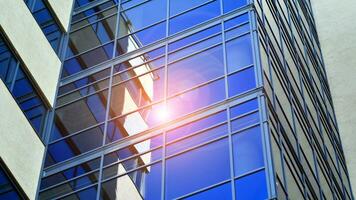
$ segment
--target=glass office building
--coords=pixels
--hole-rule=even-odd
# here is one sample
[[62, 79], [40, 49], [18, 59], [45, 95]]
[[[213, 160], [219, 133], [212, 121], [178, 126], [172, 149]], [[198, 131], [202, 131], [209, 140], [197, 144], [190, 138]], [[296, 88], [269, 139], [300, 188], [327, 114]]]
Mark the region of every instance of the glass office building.
[[38, 199], [124, 200], [129, 199], [234, 199], [242, 200], [277, 199], [353, 199], [324, 66], [309, 0], [267, 1], [263, 0], [135, 0], [76, 0], [72, 14], [70, 29], [64, 38], [64, 47], [59, 54], [63, 59], [62, 71], [54, 111], [50, 113], [45, 140], [46, 152]]

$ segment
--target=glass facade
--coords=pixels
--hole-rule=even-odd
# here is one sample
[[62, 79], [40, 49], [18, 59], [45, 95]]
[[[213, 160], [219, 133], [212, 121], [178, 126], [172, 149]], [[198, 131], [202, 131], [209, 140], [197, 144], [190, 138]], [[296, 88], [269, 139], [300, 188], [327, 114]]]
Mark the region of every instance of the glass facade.
[[7, 42], [0, 31], [0, 78], [8, 88], [9, 92], [13, 95], [14, 99], [17, 103], [38, 135], [42, 138], [43, 130], [48, 109], [47, 106], [41, 98], [35, 88], [34, 82], [32, 80], [28, 75], [25, 70], [25, 69], [19, 60], [15, 56], [10, 49]]
[[348, 177], [325, 73], [309, 2], [288, 0], [281, 2], [276, 1], [218, 0], [76, 0], [72, 16], [71, 27], [66, 39], [65, 57], [55, 107], [51, 116], [52, 124], [46, 141], [47, 149], [38, 199], [95, 199], [99, 200], [134, 199], [274, 199], [352, 199]]
[[40, 27], [45, 36], [55, 52], [59, 54], [60, 50], [61, 38], [62, 40], [63, 33], [55, 19], [47, 4], [46, 0], [24, 0], [24, 1], [28, 7], [34, 18]]
[[18, 200], [23, 199], [23, 195], [21, 195], [21, 191], [20, 193], [12, 180], [14, 180], [8, 175], [7, 170], [6, 170], [2, 167], [4, 166], [2, 160], [0, 160], [0, 199], [7, 200]]

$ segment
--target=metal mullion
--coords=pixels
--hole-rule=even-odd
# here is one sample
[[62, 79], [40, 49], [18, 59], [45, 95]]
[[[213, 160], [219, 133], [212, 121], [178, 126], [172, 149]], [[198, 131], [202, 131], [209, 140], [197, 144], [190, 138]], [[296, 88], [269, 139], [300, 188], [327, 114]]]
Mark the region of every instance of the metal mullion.
[[[69, 32], [69, 34], [71, 34], [75, 32], [79, 31], [90, 26], [94, 26], [94, 25], [99, 23], [100, 22], [105, 20], [113, 16], [119, 14], [116, 12], [112, 13], [111, 14], [106, 16], [102, 18], [100, 18], [92, 22], [89, 21], [89, 19], [85, 19], [83, 20], [87, 20], [87, 24], [80, 26], [79, 27], [75, 29], [71, 29]], [[74, 25], [76, 24], [72, 24], [72, 26]], [[113, 7], [115, 7], [114, 5]]]
[[177, 197], [179, 198], [174, 198], [174, 200], [178, 200], [187, 198], [188, 196], [188, 198], [195, 195], [196, 194], [198, 194], [218, 186], [224, 185], [225, 184], [231, 182], [231, 180], [230, 179], [226, 179], [228, 180], [221, 181], [212, 185], [210, 185], [201, 189], [196, 190], [187, 194]]
[[166, 146], [171, 145], [184, 140], [195, 136], [203, 133], [207, 131], [214, 130], [212, 129], [217, 128], [226, 124], [227, 124], [227, 121], [224, 122], [222, 122], [218, 124], [213, 125], [208, 127], [194, 132], [176, 139], [170, 141], [166, 143], [168, 145]]
[[227, 20], [237, 16], [245, 13], [252, 8], [251, 4], [243, 9], [238, 9], [233, 12], [220, 16], [214, 18], [196, 25], [194, 29], [187, 29], [173, 35], [169, 36], [166, 38], [148, 45], [139, 49], [114, 58], [113, 60], [105, 61], [94, 66], [97, 67], [92, 67], [81, 71], [74, 74], [66, 77], [62, 79], [60, 84], [63, 85], [89, 75], [95, 73], [104, 69], [108, 68], [108, 65], [114, 65], [140, 54], [146, 53], [155, 49], [163, 46], [166, 41], [173, 42], [183, 38], [187, 36], [198, 32], [213, 25], [217, 25], [221, 19]]
[[80, 134], [94, 128], [99, 128], [100, 126], [106, 124], [103, 122], [101, 122], [96, 124], [83, 129], [67, 135], [65, 136], [52, 141], [49, 141], [48, 144], [49, 145], [56, 143], [69, 138]]
[[[77, 8], [73, 8], [73, 14], [72, 14], [73, 16], [78, 14], [82, 12], [84, 12], [94, 7], [99, 6], [102, 4], [107, 3], [105, 2], [113, 1], [111, 0], [98, 0], [100, 1], [92, 2], [88, 3]], [[114, 2], [113, 2], [114, 4], [116, 3]]]
[[[118, 160], [109, 164], [103, 166], [103, 170], [104, 169], [111, 167], [115, 165], [120, 164], [127, 161], [132, 159], [135, 158], [139, 157], [145, 154], [150, 153], [157, 150], [161, 149], [163, 146], [164, 145], [160, 145], [160, 146], [153, 148], [137, 154], [135, 154], [121, 160]], [[115, 152], [115, 151], [108, 153], [104, 154], [106, 155], [111, 153], [115, 153]], [[126, 146], [129, 147], [131, 146]], [[121, 150], [123, 149], [118, 149]], [[162, 159], [157, 159], [160, 160]], [[137, 142], [136, 144], [138, 144]], [[125, 146], [124, 148], [126, 148]]]
[[[169, 123], [154, 127], [150, 129], [129, 137], [117, 141], [113, 143], [107, 144], [105, 146], [97, 148], [80, 155], [55, 164], [46, 168], [45, 171], [46, 176], [48, 176], [76, 165], [93, 159], [97, 158], [99, 151], [110, 152], [120, 149], [133, 143], [128, 141], [139, 142], [151, 138], [158, 135], [163, 133], [160, 129], [164, 126], [170, 126], [178, 120], [178, 119]], [[252, 99], [255, 98], [255, 94], [261, 90], [259, 88], [258, 90], [252, 91], [233, 97], [226, 101], [226, 100], [220, 102], [213, 105], [208, 106], [198, 111], [195, 111], [179, 118], [179, 121], [185, 124], [192, 121], [196, 121], [197, 119], [191, 117], [192, 113], [195, 113], [197, 117], [202, 118], [208, 116], [226, 109], [226, 106], [233, 106]], [[170, 127], [171, 130], [175, 127]]]
[[[266, 167], [259, 167], [259, 168], [252, 170], [241, 175], [237, 176], [234, 177], [234, 180], [240, 179], [253, 174], [261, 171], [266, 169]], [[274, 198], [269, 198], [272, 199]]]
[[[99, 14], [109, 10], [115, 7], [117, 7], [117, 5], [113, 5], [110, 7], [105, 8], [102, 10], [96, 11], [95, 13], [88, 15], [84, 14], [84, 12], [86, 11], [79, 13], [78, 13], [74, 15], [83, 14], [86, 16], [81, 18], [80, 18], [77, 20], [73, 22], [71, 22], [71, 25], [73, 25], [77, 23], [82, 21], [87, 20], [87, 19]], [[100, 19], [96, 19], [99, 20], [100, 20]], [[102, 19], [104, 18], [100, 18]]]
[[[110, 73], [109, 84], [108, 95], [107, 100], [105, 117], [103, 137], [102, 146], [105, 146], [106, 142], [109, 117], [110, 109], [111, 105], [112, 87], [113, 75], [114, 65], [111, 65], [111, 69]], [[99, 153], [101, 154], [100, 166], [100, 169], [98, 181], [97, 194], [96, 199], [100, 200], [101, 188], [102, 178], [103, 174], [104, 156], [105, 155], [103, 151]], [[117, 12], [118, 12], [116, 21], [116, 25], [114, 41], [114, 46], [112, 56], [112, 58], [115, 57], [117, 45], [117, 41], [116, 39], [119, 31], [120, 17], [119, 15], [120, 11], [121, 0], [119, 0], [118, 3]]]
[[78, 101], [84, 100], [85, 98], [95, 95], [97, 95], [102, 92], [111, 88], [108, 86], [107, 87], [94, 92], [95, 93], [89, 94], [87, 94], [83, 96], [81, 96], [78, 98], [65, 103], [55, 108], [57, 109], [62, 108]]
[[[53, 189], [57, 187], [68, 183], [72, 181], [76, 181], [74, 180], [79, 179], [86, 176], [96, 172], [99, 172], [100, 169], [98, 168], [99, 169], [92, 170], [83, 174], [80, 175], [66, 180], [50, 186], [41, 190], [39, 190], [39, 193], [46, 192], [49, 190]], [[45, 176], [44, 178], [46, 178]]]
[[90, 188], [93, 187], [97, 186], [98, 184], [99, 183], [95, 183], [84, 187], [77, 190], [75, 190], [69, 193], [61, 195], [61, 196], [53, 198], [52, 200], [59, 200], [74, 194]]
[[[115, 42], [115, 39], [108, 41], [104, 43], [102, 43], [99, 45], [91, 48], [79, 53], [67, 58], [65, 58], [65, 61], [64, 59], [63, 63], [69, 60], [78, 58], [79, 57], [86, 53], [87, 53], [96, 49], [98, 49], [108, 44]], [[92, 68], [96, 66], [98, 65], [93, 65], [95, 66], [89, 67]], [[111, 57], [109, 60], [112, 59]], [[109, 68], [109, 67], [110, 66], [106, 67]], [[111, 65], [110, 63], [109, 65]], [[87, 67], [86, 69], [88, 69]], [[99, 71], [101, 71], [100, 69]]]
[[[217, 33], [215, 33], [213, 34], [201, 39], [188, 44], [180, 47], [174, 50], [169, 52], [169, 54], [175, 53], [184, 49], [195, 45], [203, 42], [215, 37], [219, 35], [221, 35], [221, 31]], [[193, 34], [189, 36], [195, 35]], [[187, 38], [183, 38], [181, 39], [185, 39]], [[200, 33], [199, 31], [198, 33]], [[189, 37], [188, 35], [187, 37]], [[177, 42], [176, 40], [175, 42]], [[170, 44], [172, 44], [171, 42]]]
[[[85, 89], [89, 87], [94, 87], [94, 85], [99, 83], [100, 82], [107, 80], [111, 79], [110, 78], [110, 74], [108, 77], [105, 77], [101, 79], [95, 81], [83, 86], [75, 88], [75, 89], [70, 91], [57, 96], [57, 100], [58, 99], [71, 94], [76, 92], [80, 92], [80, 90]], [[72, 83], [68, 83], [71, 84], [75, 84], [73, 81]], [[95, 92], [91, 93], [92, 94], [98, 91], [97, 89]], [[86, 94], [89, 95], [91, 94]]]
[[198, 8], [202, 7], [211, 3], [215, 1], [220, 1], [218, 0], [207, 0], [207, 1], [196, 6], [188, 9], [180, 13], [176, 14], [172, 16], [169, 16], [169, 19], [172, 19], [178, 16], [182, 15]]
[[[144, 4], [151, 1], [152, 0], [144, 0], [139, 3], [127, 8], [122, 10], [122, 12], [129, 10]], [[123, 4], [127, 2], [130, 2], [128, 1], [121, 3]]]
[[[226, 43], [235, 39], [237, 39], [244, 36], [251, 34], [251, 31], [247, 31], [247, 32], [241, 34], [233, 37], [225, 41], [225, 43]], [[254, 31], [253, 29], [252, 31]]]
[[231, 132], [231, 135], [235, 135], [243, 132], [250, 129], [255, 128], [259, 126], [260, 126], [260, 122], [259, 122], [249, 125], [237, 130]]
[[203, 49], [201, 49], [192, 53], [179, 58], [175, 60], [168, 63], [170, 65], [180, 61], [186, 59], [190, 57], [192, 57], [200, 53], [207, 51], [216, 47], [217, 47], [223, 43], [221, 42], [218, 43], [213, 45], [211, 45]]
[[[224, 29], [225, 32], [227, 32], [231, 30], [239, 28], [250, 23], [249, 21], [244, 21], [246, 22], [243, 22], [237, 25], [231, 27], [227, 29]], [[227, 21], [229, 20], [224, 20]]]
[[115, 175], [105, 179], [101, 180], [101, 182], [106, 182], [110, 181], [114, 179], [120, 178], [124, 176], [126, 176], [131, 173], [141, 169], [144, 168], [152, 166], [158, 163], [162, 162], [162, 159], [160, 159], [158, 160], [153, 162], [149, 164], [143, 165], [137, 168], [129, 170], [124, 173]]
[[224, 136], [220, 136], [215, 138], [202, 143], [200, 143], [192, 147], [187, 148], [176, 153], [172, 154], [168, 156], [166, 156], [166, 160], [170, 159], [171, 158], [176, 157], [180, 155], [188, 152], [199, 148], [210, 144], [218, 141], [223, 141], [221, 140], [226, 139], [230, 136], [228, 135], [222, 135]]
[[[112, 86], [116, 86], [122, 84], [133, 80], [144, 76], [155, 72], [156, 71], [163, 69], [165, 66], [163, 65], [159, 67], [150, 71], [143, 73], [139, 75], [133, 76], [128, 79], [117, 82], [113, 84], [112, 85]], [[129, 69], [129, 70], [117, 73], [112, 76], [116, 76], [129, 71], [134, 69]]]
[[230, 115], [229, 119], [232, 121], [243, 118], [245, 117], [259, 112], [259, 108], [252, 110], [248, 112], [242, 114], [234, 117], [232, 119]]

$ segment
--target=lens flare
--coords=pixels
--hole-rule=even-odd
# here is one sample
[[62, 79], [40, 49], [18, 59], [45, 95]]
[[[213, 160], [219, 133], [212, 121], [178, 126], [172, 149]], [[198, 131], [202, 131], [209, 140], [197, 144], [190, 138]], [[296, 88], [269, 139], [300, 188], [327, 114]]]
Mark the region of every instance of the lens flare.
[[167, 107], [163, 106], [165, 107], [162, 107], [162, 108], [158, 110], [157, 115], [158, 120], [162, 122], [168, 121], [169, 115], [169, 109], [168, 111]]

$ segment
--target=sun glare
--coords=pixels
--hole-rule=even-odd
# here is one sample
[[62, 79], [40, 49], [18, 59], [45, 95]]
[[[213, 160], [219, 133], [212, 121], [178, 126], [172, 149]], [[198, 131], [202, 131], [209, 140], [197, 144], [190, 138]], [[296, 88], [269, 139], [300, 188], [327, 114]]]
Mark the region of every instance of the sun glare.
[[162, 107], [157, 113], [157, 117], [159, 120], [160, 121], [167, 121], [169, 117], [169, 112], [167, 108], [166, 107]]

